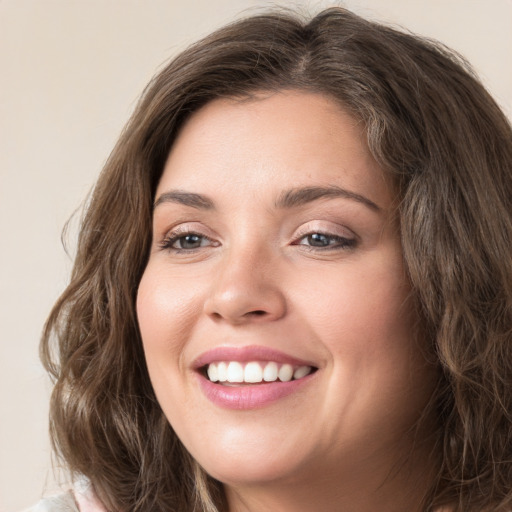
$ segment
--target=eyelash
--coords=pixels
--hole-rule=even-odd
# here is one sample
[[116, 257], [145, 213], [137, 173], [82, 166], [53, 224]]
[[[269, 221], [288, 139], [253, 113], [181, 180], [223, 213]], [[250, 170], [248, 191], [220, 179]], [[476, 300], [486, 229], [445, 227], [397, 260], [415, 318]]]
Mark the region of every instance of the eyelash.
[[[316, 230], [302, 234], [293, 241], [291, 245], [300, 246], [302, 249], [315, 252], [322, 251], [349, 250], [357, 246], [357, 238], [348, 238], [333, 234]], [[170, 251], [177, 254], [182, 253], [192, 253], [206, 246], [199, 245], [199, 247], [189, 248], [185, 248], [173, 247], [178, 241], [186, 239], [188, 237], [196, 237], [200, 239], [200, 243], [207, 241], [211, 243], [208, 247], [220, 245], [209, 237], [200, 233], [192, 231], [174, 231], [164, 238], [160, 244], [161, 249]], [[328, 245], [322, 246], [308, 245], [300, 242], [303, 240], [316, 235], [327, 238], [329, 242], [334, 241]]]
[[187, 249], [185, 248], [173, 247], [179, 240], [183, 240], [189, 237], [198, 237], [201, 241], [206, 240], [212, 243], [213, 246], [219, 245], [214, 240], [203, 234], [192, 231], [176, 231], [171, 233], [163, 239], [160, 245], [162, 249], [177, 253], [190, 253], [202, 248], [201, 244], [199, 247]]
[[[323, 251], [346, 250], [354, 248], [357, 244], [357, 238], [349, 238], [318, 230], [314, 230], [300, 235], [291, 245], [300, 245], [303, 249], [313, 251]], [[300, 243], [302, 240], [315, 235], [319, 235], [335, 242], [326, 246], [320, 246], [308, 245]]]

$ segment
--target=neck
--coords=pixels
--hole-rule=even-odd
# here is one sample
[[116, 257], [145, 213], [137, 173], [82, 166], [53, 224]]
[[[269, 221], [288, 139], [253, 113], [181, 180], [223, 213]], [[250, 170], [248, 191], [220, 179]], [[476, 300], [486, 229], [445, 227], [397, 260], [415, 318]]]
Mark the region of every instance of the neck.
[[306, 473], [287, 480], [280, 480], [255, 484], [226, 486], [226, 495], [230, 512], [309, 512], [313, 510], [321, 510], [325, 512], [397, 512], [419, 512], [423, 509], [425, 497], [429, 490], [437, 464], [433, 443], [424, 442], [423, 446], [412, 449], [406, 454], [379, 454], [363, 459], [356, 453], [346, 459], [352, 462], [326, 466], [324, 460], [310, 466]]

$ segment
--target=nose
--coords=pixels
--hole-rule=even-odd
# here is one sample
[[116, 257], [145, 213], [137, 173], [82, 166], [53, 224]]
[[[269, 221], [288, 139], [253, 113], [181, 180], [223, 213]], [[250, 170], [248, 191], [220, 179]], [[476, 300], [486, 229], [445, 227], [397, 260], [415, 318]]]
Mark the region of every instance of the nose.
[[276, 264], [272, 262], [270, 258], [265, 258], [261, 252], [235, 254], [233, 250], [233, 254], [222, 262], [214, 279], [212, 288], [208, 297], [205, 301], [204, 308], [205, 313], [215, 321], [224, 321], [233, 325], [240, 325], [249, 323], [275, 321], [283, 317], [286, 313], [286, 300], [279, 279], [279, 271]]

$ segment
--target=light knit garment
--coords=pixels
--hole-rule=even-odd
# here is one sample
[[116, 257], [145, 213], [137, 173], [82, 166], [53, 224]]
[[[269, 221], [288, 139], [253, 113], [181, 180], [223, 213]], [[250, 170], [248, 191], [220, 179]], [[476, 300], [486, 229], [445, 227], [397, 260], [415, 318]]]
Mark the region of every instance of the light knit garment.
[[96, 498], [89, 485], [86, 480], [81, 480], [75, 483], [74, 489], [55, 496], [48, 497], [43, 499], [34, 506], [22, 512], [108, 512]]

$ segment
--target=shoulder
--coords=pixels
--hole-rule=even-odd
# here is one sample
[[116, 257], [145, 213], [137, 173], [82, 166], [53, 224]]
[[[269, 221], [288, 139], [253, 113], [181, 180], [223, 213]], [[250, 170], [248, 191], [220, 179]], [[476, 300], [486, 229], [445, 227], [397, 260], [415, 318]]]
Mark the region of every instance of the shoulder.
[[34, 506], [23, 511], [24, 512], [106, 512], [106, 510], [98, 500], [86, 479], [82, 479], [75, 482], [74, 489], [55, 496], [44, 498]]
[[72, 492], [70, 491], [65, 493], [55, 496], [42, 499], [39, 503], [32, 507], [23, 511], [24, 512], [80, 512]]

